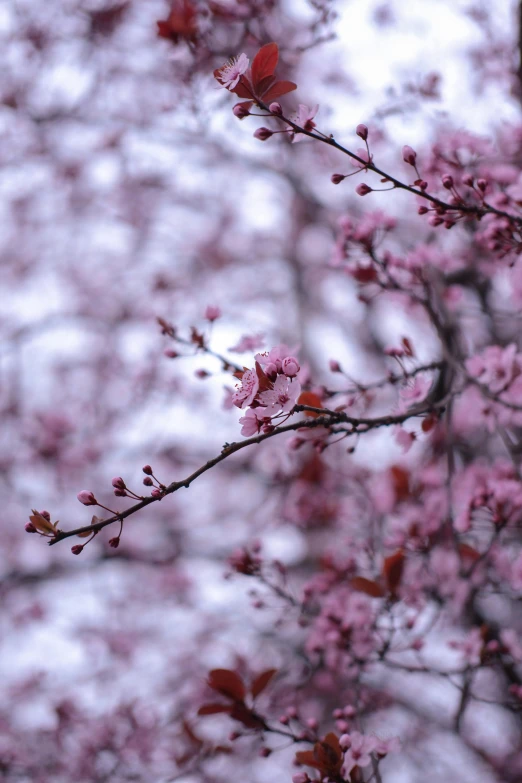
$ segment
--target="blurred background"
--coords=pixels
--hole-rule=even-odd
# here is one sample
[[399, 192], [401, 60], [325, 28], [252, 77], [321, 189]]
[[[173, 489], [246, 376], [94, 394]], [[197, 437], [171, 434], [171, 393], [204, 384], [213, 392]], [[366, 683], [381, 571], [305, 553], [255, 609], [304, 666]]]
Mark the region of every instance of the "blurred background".
[[[158, 37], [157, 21], [169, 19], [170, 4], [162, 1], [6, 0], [0, 5], [0, 323], [1, 485], [0, 549], [0, 777], [10, 782], [230, 780], [230, 769], [251, 781], [290, 780], [292, 748], [252, 764], [247, 744], [230, 762], [225, 752], [204, 754], [228, 733], [218, 718], [198, 731], [207, 743], [197, 762], [186, 764], [182, 754], [196, 742], [189, 732], [209, 667], [232, 665], [239, 655], [256, 667], [290, 670], [299, 643], [297, 629], [276, 628], [286, 607], [271, 593], [266, 613], [253, 609], [249, 582], [223, 579], [233, 549], [259, 538], [267, 557], [282, 560], [300, 582], [348, 515], [347, 481], [353, 481], [349, 503], [363, 509], [356, 477], [370, 465], [385, 468], [400, 452], [391, 438], [382, 449], [372, 437], [358, 450], [349, 479], [325, 474], [317, 458], [293, 454], [276, 442], [241, 453], [204, 476], [186, 494], [179, 493], [127, 520], [119, 549], [110, 549], [106, 530], [78, 558], [70, 554], [71, 539], [51, 548], [23, 530], [31, 508], [46, 509], [65, 529], [90, 523], [90, 510], [77, 503], [76, 494], [86, 488], [110, 508], [124, 509], [129, 501], [112, 496], [111, 478], [119, 476], [141, 494], [144, 463], [165, 483], [182, 478], [239, 437], [239, 412], [227, 403], [234, 382], [215, 359], [187, 347], [176, 360], [164, 353], [174, 347], [157, 325], [157, 316], [172, 322], [186, 339], [192, 325], [210, 337], [212, 348], [250, 367], [254, 351], [281, 343], [293, 345], [314, 381], [335, 386], [327, 364], [333, 358], [362, 383], [383, 376], [382, 349], [398, 342], [407, 317], [391, 303], [362, 306], [355, 281], [334, 265], [339, 218], [378, 209], [402, 218], [401, 234], [409, 243], [426, 236], [410, 196], [373, 194], [371, 206], [353, 193], [360, 176], [333, 187], [330, 174], [351, 172], [350, 162], [322, 145], [275, 136], [263, 144], [252, 137], [263, 120], [234, 118], [232, 95], [217, 86], [211, 72], [242, 50], [251, 57], [264, 42], [280, 43], [280, 76], [294, 80], [299, 88], [281, 101], [289, 110], [319, 104], [316, 126], [353, 150], [363, 146], [354, 131], [359, 122], [369, 126], [372, 149], [383, 169], [409, 177], [400, 150], [407, 143], [419, 151], [466, 129], [484, 140], [503, 133], [495, 154], [502, 163], [502, 142], [520, 122], [519, 9], [513, 1], [413, 0], [409, 3], [354, 0], [203, 0], [194, 3], [194, 20], [173, 24], [171, 37]], [[496, 780], [436, 724], [448, 697], [441, 686], [431, 700], [430, 731], [388, 770], [390, 783], [451, 779], [456, 782]], [[408, 732], [412, 717], [405, 706], [393, 712], [394, 733]], [[419, 335], [420, 357], [429, 359], [434, 348], [429, 333]], [[211, 325], [203, 316], [208, 305], [220, 306], [223, 316]], [[317, 692], [306, 702], [311, 715], [323, 709]], [[256, 349], [238, 350], [245, 335]]]

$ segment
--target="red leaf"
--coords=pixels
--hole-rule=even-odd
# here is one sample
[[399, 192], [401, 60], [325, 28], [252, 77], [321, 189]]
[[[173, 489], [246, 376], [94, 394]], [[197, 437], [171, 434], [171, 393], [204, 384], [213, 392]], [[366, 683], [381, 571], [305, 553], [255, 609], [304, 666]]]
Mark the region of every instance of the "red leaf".
[[396, 597], [397, 589], [401, 581], [405, 558], [403, 550], [400, 550], [385, 559], [383, 566], [383, 574], [390, 592], [392, 596]]
[[252, 78], [254, 86], [257, 90], [257, 86], [261, 80], [268, 76], [273, 76], [277, 65], [279, 53], [277, 44], [273, 42], [264, 46], [258, 51], [253, 60], [251, 68], [252, 72]]
[[376, 598], [382, 597], [386, 594], [384, 588], [376, 582], [363, 577], [357, 576], [352, 579], [350, 583], [352, 588], [355, 590]]
[[354, 279], [361, 283], [367, 283], [375, 281], [378, 277], [377, 272], [374, 267], [370, 266], [359, 266], [352, 270], [351, 269], [351, 274]]
[[315, 744], [313, 753], [319, 763], [321, 763], [323, 770], [332, 778], [337, 777], [341, 769], [343, 761], [343, 754], [337, 737], [333, 732], [326, 735], [323, 741]]
[[236, 672], [225, 669], [215, 669], [209, 672], [208, 684], [212, 689], [217, 691], [227, 697], [240, 702], [244, 700], [246, 693], [246, 689], [242, 680]]
[[409, 473], [402, 467], [394, 465], [390, 469], [393, 485], [395, 490], [397, 502], [403, 500], [409, 497], [410, 493], [409, 488]]
[[295, 759], [297, 763], [312, 767], [316, 769], [321, 769], [321, 765], [316, 761], [315, 756], [313, 751], [301, 751], [296, 753]]
[[273, 677], [277, 673], [277, 669], [269, 669], [261, 673], [253, 680], [251, 688], [251, 692], [254, 699], [265, 689]]
[[426, 433], [430, 431], [434, 427], [437, 422], [438, 418], [435, 414], [431, 414], [423, 419], [421, 426], [422, 431]]
[[230, 717], [242, 723], [246, 728], [258, 729], [264, 727], [263, 721], [254, 714], [253, 711], [248, 708], [243, 704], [239, 703], [233, 705], [230, 711]]
[[226, 705], [215, 703], [210, 703], [201, 706], [198, 710], [198, 715], [209, 715], [221, 713], [226, 712], [230, 712], [232, 708], [230, 705]]
[[265, 373], [260, 364], [256, 360], [255, 365], [256, 372], [259, 382], [259, 391], [261, 392], [273, 389], [273, 384]]
[[404, 349], [407, 356], [414, 357], [414, 350], [410, 340], [406, 337], [403, 337], [401, 341]]
[[[311, 407], [322, 408], [322, 401], [318, 395], [312, 392], [308, 391], [303, 391], [300, 395], [297, 401], [298, 405], [305, 405]], [[312, 411], [305, 411], [305, 415], [309, 417], [317, 417], [319, 414]]]
[[267, 103], [271, 102], [280, 97], [296, 89], [297, 89], [297, 85], [290, 81], [281, 80], [274, 83], [263, 96], [263, 100]]
[[474, 562], [480, 558], [480, 553], [476, 549], [465, 543], [460, 543], [458, 548], [460, 556], [464, 559], [468, 559], [469, 561]]
[[254, 89], [248, 80], [243, 76], [241, 76], [240, 80], [236, 86], [229, 91], [239, 96], [238, 97], [252, 100], [254, 96]]

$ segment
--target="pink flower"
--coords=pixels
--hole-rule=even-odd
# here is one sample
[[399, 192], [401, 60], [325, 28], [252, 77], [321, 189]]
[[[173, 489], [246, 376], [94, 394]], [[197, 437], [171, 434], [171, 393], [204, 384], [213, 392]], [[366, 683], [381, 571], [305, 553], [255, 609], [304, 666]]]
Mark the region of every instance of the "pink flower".
[[[351, 743], [345, 754], [343, 768], [343, 772], [344, 776], [348, 776], [355, 767], [365, 767], [371, 764], [371, 754], [380, 744], [377, 738], [373, 736], [365, 736], [357, 732], [353, 732], [349, 735], [344, 736], [348, 737]], [[344, 745], [348, 744], [345, 739]]]
[[244, 353], [256, 350], [263, 346], [264, 342], [264, 334], [262, 333], [251, 335], [243, 335], [237, 344], [229, 348], [229, 351], [237, 353]]
[[247, 437], [250, 437], [259, 433], [263, 422], [258, 417], [259, 413], [264, 409], [248, 409], [245, 415], [239, 419], [239, 423], [242, 425], [241, 434]]
[[274, 383], [273, 389], [262, 392], [259, 396], [260, 403], [267, 408], [267, 417], [273, 416], [279, 412], [290, 412], [296, 403], [302, 387], [296, 378], [290, 379], [280, 374], [276, 379]]
[[237, 387], [233, 395], [233, 402], [236, 407], [241, 408], [249, 407], [254, 400], [259, 389], [259, 381], [255, 370], [247, 369], [243, 374], [241, 381], [241, 385]]
[[403, 405], [401, 405], [401, 410], [424, 401], [432, 385], [432, 379], [418, 375], [406, 386], [400, 390], [400, 395]]
[[221, 309], [216, 306], [210, 305], [206, 307], [204, 315], [205, 319], [211, 322], [216, 320], [221, 317], [222, 313]]
[[310, 108], [303, 104], [299, 104], [298, 111], [293, 119], [294, 123], [310, 133], [317, 125], [313, 121], [317, 113], [319, 106], [315, 105], [314, 107]]
[[277, 372], [281, 372], [282, 364], [282, 360], [292, 355], [292, 350], [285, 344], [281, 344], [274, 347], [268, 352], [259, 353], [255, 355], [255, 359], [260, 365], [264, 367], [271, 364], [275, 365]]
[[241, 77], [247, 70], [249, 66], [249, 60], [245, 53], [241, 53], [238, 57], [233, 58], [220, 69], [220, 81], [223, 87], [230, 90], [234, 89], [237, 85]]
[[409, 432], [402, 427], [399, 426], [395, 428], [395, 439], [398, 445], [403, 449], [404, 453], [408, 452], [416, 439], [415, 433]]
[[514, 343], [505, 348], [495, 345], [489, 346], [480, 354], [472, 357], [466, 361], [466, 369], [471, 376], [477, 379], [494, 393], [498, 393], [506, 389], [509, 385], [520, 373], [520, 366], [517, 353], [517, 347]]

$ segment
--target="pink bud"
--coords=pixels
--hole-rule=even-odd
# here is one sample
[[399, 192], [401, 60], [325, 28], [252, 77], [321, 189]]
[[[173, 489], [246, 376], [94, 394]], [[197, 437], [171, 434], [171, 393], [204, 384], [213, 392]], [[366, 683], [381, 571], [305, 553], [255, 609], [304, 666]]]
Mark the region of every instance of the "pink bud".
[[284, 375], [290, 378], [294, 378], [300, 370], [300, 366], [297, 359], [295, 357], [289, 356], [282, 360], [282, 371]]
[[315, 730], [317, 729], [318, 725], [318, 721], [314, 718], [310, 718], [306, 720], [306, 724], [310, 729]]
[[239, 104], [234, 105], [233, 110], [232, 108], [233, 113], [236, 117], [240, 119], [244, 119], [245, 117], [249, 116], [250, 112], [242, 103], [237, 103]]
[[79, 555], [83, 550], [84, 546], [82, 545], [75, 545], [71, 547], [71, 552], [75, 555]]
[[485, 192], [487, 185], [488, 184], [486, 179], [482, 178], [477, 180], [477, 187], [481, 192]]
[[162, 493], [160, 489], [156, 488], [154, 488], [151, 492], [151, 497], [155, 498], [156, 499], [161, 499], [162, 497]]
[[350, 737], [349, 734], [343, 734], [339, 739], [339, 743], [343, 751], [344, 751], [348, 750], [351, 746], [352, 742]]
[[115, 489], [114, 491], [114, 495], [118, 497], [127, 497], [127, 492], [124, 490], [119, 489]]
[[262, 758], [266, 758], [270, 756], [272, 752], [271, 748], [263, 747], [259, 750], [259, 756]]
[[277, 116], [282, 116], [283, 113], [281, 105], [277, 102], [272, 102], [269, 106], [269, 111], [273, 114]]
[[97, 505], [97, 501], [92, 492], [85, 490], [78, 493], [77, 498], [81, 503], [87, 506], [92, 505]]
[[442, 218], [436, 215], [432, 215], [428, 220], [429, 224], [434, 227], [436, 227], [440, 225], [444, 222]]
[[146, 465], [142, 468], [142, 472], [149, 476], [153, 474], [153, 471], [151, 466], [150, 465]]
[[202, 379], [209, 377], [210, 373], [204, 369], [197, 369], [194, 373], [195, 377]]
[[451, 229], [456, 223], [456, 222], [450, 219], [446, 219], [444, 222], [444, 227], [447, 229]]
[[418, 214], [421, 215], [427, 214], [429, 210], [428, 209], [426, 206], [421, 205], [418, 209]]
[[114, 537], [109, 540], [109, 546], [113, 548], [117, 548], [119, 546], [120, 540], [119, 535], [118, 537]]
[[329, 368], [331, 372], [339, 373], [343, 371], [342, 370], [340, 363], [336, 360], [334, 359], [330, 359], [332, 360], [329, 360]]
[[449, 190], [453, 187], [454, 183], [453, 179], [451, 175], [445, 175], [442, 177], [442, 181], [443, 187]]
[[220, 307], [210, 305], [206, 307], [204, 316], [206, 320], [212, 322], [218, 319], [222, 314]]
[[126, 488], [125, 482], [124, 481], [122, 477], [116, 477], [112, 479], [112, 486], [117, 489], [122, 490]]
[[164, 355], [168, 358], [177, 358], [179, 354], [175, 351], [171, 349], [167, 349], [164, 351]]
[[368, 129], [366, 125], [362, 124], [358, 124], [356, 128], [356, 134], [365, 141], [367, 140], [368, 136]]
[[143, 484], [146, 486], [153, 486], [153, 482], [152, 479], [148, 476], [143, 479]]
[[426, 190], [428, 186], [428, 184], [426, 181], [420, 180], [418, 186], [420, 190]]
[[416, 153], [409, 145], [405, 145], [402, 150], [403, 160], [410, 165], [415, 166], [416, 160]]
[[37, 530], [32, 523], [31, 524], [30, 522], [25, 525], [25, 531], [28, 533], [35, 533], [38, 531]]
[[339, 173], [334, 173], [331, 177], [331, 182], [335, 185], [339, 184], [346, 178], [345, 175], [337, 174]]
[[360, 183], [355, 189], [357, 194], [361, 196], [364, 196], [372, 192], [372, 188], [370, 187], [365, 183]]
[[43, 510], [39, 512], [41, 516], [45, 518], [46, 520], [50, 522], [51, 520], [50, 514], [47, 510]]
[[309, 783], [310, 779], [307, 773], [302, 772], [296, 774], [292, 776], [292, 783]]
[[261, 127], [256, 130], [254, 134], [253, 134], [255, 139], [256, 138], [259, 140], [264, 141], [270, 138], [273, 134], [273, 133], [270, 129], [263, 127]]
[[469, 174], [465, 174], [462, 178], [462, 182], [465, 186], [472, 187], [473, 185], [473, 177]]

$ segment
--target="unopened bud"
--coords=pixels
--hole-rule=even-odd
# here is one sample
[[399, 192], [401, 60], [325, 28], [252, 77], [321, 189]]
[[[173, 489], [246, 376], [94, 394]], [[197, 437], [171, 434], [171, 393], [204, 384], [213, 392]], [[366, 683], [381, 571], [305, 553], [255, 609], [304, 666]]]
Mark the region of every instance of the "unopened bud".
[[445, 175], [442, 177], [442, 181], [443, 187], [449, 190], [453, 187], [454, 183], [453, 179], [451, 175]]
[[440, 225], [444, 222], [442, 218], [438, 216], [434, 215], [432, 215], [428, 220], [429, 224], [433, 227], [436, 227]]
[[250, 112], [243, 103], [239, 103], [235, 105], [232, 109], [233, 113], [236, 117], [240, 119], [244, 119], [245, 117], [249, 116]]
[[283, 113], [281, 105], [277, 102], [272, 102], [269, 106], [269, 111], [273, 114], [277, 116], [282, 116]]
[[38, 531], [37, 530], [33, 524], [29, 522], [25, 526], [25, 531], [28, 533], [35, 533]]
[[416, 152], [409, 145], [405, 145], [402, 150], [403, 160], [410, 165], [415, 166], [416, 160]]
[[151, 466], [150, 465], [146, 465], [142, 468], [142, 472], [149, 476], [153, 474], [153, 471]]
[[335, 185], [339, 184], [345, 179], [345, 175], [334, 173], [331, 177], [331, 182]]
[[333, 359], [329, 360], [329, 368], [331, 372], [338, 373], [342, 372], [342, 369], [340, 364], [337, 360]]
[[156, 488], [154, 488], [151, 492], [151, 497], [155, 498], [156, 499], [161, 499], [162, 497], [162, 493], [160, 489]]
[[473, 185], [473, 177], [469, 174], [465, 174], [462, 178], [462, 182], [465, 186], [472, 187]]
[[116, 489], [122, 490], [126, 488], [125, 482], [124, 481], [122, 477], [116, 477], [112, 479], [112, 486]]
[[143, 484], [146, 486], [153, 486], [153, 482], [152, 479], [148, 476], [143, 479]]
[[84, 546], [78, 544], [71, 547], [71, 552], [75, 555], [79, 555], [83, 550]]
[[167, 349], [164, 351], [164, 355], [168, 358], [177, 358], [179, 354], [175, 351], [171, 349]]
[[119, 535], [118, 537], [114, 537], [109, 540], [109, 546], [113, 548], [117, 548], [119, 546], [120, 540]]
[[487, 185], [488, 184], [486, 179], [482, 178], [477, 180], [477, 187], [481, 192], [485, 192]]
[[421, 215], [427, 214], [429, 210], [428, 209], [426, 206], [422, 205], [418, 207], [418, 214]]
[[92, 505], [97, 505], [96, 499], [92, 492], [84, 490], [78, 493], [77, 498], [82, 504], [87, 506]]
[[263, 127], [261, 127], [256, 130], [253, 137], [259, 140], [264, 141], [270, 138], [273, 134], [273, 133], [270, 129]]
[[364, 196], [372, 192], [372, 188], [370, 187], [365, 183], [360, 183], [355, 189], [357, 194], [361, 196]]
[[365, 141], [367, 140], [368, 136], [368, 129], [366, 125], [362, 124], [358, 124], [356, 128], [356, 134]]

